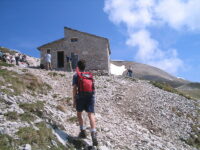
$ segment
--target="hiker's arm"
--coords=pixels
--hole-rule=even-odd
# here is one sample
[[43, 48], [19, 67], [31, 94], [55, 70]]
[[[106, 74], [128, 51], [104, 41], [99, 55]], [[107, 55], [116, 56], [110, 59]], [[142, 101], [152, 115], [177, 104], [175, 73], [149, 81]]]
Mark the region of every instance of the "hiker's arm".
[[77, 90], [77, 86], [75, 85], [73, 85], [73, 106], [75, 109], [76, 105], [76, 98]]

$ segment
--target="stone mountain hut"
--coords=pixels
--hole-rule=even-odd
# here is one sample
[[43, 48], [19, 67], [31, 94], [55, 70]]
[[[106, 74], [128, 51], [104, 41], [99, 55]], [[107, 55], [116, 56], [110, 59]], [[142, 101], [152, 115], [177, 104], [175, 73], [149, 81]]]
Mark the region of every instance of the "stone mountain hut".
[[98, 70], [105, 71], [109, 73], [110, 71], [110, 55], [111, 53], [109, 44], [109, 40], [106, 38], [87, 33], [76, 30], [66, 27], [64, 27], [64, 38], [59, 39], [49, 43], [43, 45], [39, 47], [38, 48], [40, 52], [41, 60], [41, 64], [45, 65], [45, 55], [49, 49], [52, 56], [52, 68], [58, 70], [66, 70], [67, 58], [71, 58], [72, 64], [72, 68], [75, 69], [78, 59], [82, 59], [86, 60], [87, 65], [86, 70]]

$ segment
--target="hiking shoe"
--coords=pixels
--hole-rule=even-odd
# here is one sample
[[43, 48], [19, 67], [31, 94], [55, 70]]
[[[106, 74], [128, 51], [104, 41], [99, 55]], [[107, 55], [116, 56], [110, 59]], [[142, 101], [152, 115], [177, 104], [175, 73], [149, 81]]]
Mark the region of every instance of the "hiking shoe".
[[81, 138], [86, 138], [87, 137], [86, 132], [85, 130], [81, 130], [78, 137]]
[[98, 146], [97, 136], [97, 132], [91, 132], [92, 142], [93, 142], [93, 146]]

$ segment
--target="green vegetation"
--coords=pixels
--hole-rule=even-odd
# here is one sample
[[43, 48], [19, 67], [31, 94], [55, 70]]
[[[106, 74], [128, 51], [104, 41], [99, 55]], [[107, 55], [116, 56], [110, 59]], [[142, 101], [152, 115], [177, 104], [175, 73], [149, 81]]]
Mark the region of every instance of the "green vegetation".
[[[19, 128], [19, 130], [16, 134], [18, 135], [19, 139], [16, 140], [9, 136], [4, 134], [0, 134], [0, 150], [14, 150], [19, 149], [19, 146], [22, 146], [26, 144], [30, 144], [33, 150], [65, 150], [72, 150], [73, 148], [73, 146], [69, 145], [68, 147], [64, 147], [57, 139], [53, 134], [51, 128], [48, 128], [44, 121], [40, 123], [35, 126], [40, 130], [36, 130], [32, 127], [27, 127]], [[55, 144], [54, 145], [52, 141], [54, 141]]]
[[28, 69], [23, 69], [20, 71], [24, 72], [28, 72]]
[[22, 121], [25, 121], [30, 122], [35, 120], [37, 118], [34, 116], [29, 112], [23, 113], [24, 114], [19, 114], [16, 112], [7, 112], [9, 113], [5, 113], [4, 116], [6, 116], [7, 120], [15, 121], [19, 119]]
[[4, 99], [0, 97], [0, 103], [5, 103], [5, 99]]
[[136, 81], [136, 79], [132, 77], [127, 77], [126, 75], [126, 79], [130, 80], [131, 81]]
[[194, 82], [190, 83], [187, 84], [188, 87], [200, 89], [200, 83]]
[[71, 117], [67, 120], [71, 122], [73, 123], [78, 121], [76, 120], [78, 120], [76, 116], [72, 116], [74, 117]]
[[65, 97], [61, 99], [58, 101], [64, 102], [65, 104], [65, 102], [69, 104], [70, 101], [72, 101], [72, 97]]
[[0, 61], [0, 68], [2, 66], [9, 67], [13, 67], [14, 65], [13, 64], [9, 64], [3, 61]]
[[32, 113], [40, 117], [44, 116], [43, 115], [44, 106], [44, 102], [38, 101], [35, 103], [23, 103], [19, 104], [20, 109], [21, 108], [26, 112]]
[[[0, 91], [5, 93], [9, 95], [19, 95], [24, 92], [27, 91], [31, 92], [32, 93], [40, 93], [44, 94], [48, 92], [48, 91], [52, 89], [48, 84], [44, 83], [35, 76], [33, 74], [27, 73], [23, 74], [19, 74], [13, 71], [10, 71], [6, 69], [1, 69], [0, 72], [0, 86], [4, 86], [9, 84], [12, 85], [5, 89], [0, 89]], [[13, 90], [10, 90], [11, 89]]]
[[8, 53], [12, 55], [16, 54], [18, 52], [8, 49], [9, 48], [0, 47], [0, 51], [4, 53]]
[[156, 87], [157, 87], [166, 91], [177, 94], [183, 96], [188, 99], [193, 99], [191, 97], [173, 88], [173, 87], [166, 83], [162, 82], [154, 81], [150, 81], [150, 83]]
[[53, 94], [52, 97], [54, 98], [56, 98], [60, 95], [58, 94]]
[[200, 100], [200, 83], [194, 82], [190, 83], [189, 83], [177, 88], [178, 91], [179, 89], [179, 91], [188, 95], [197, 100]]
[[181, 139], [182, 140], [185, 142], [189, 145], [198, 148], [196, 149], [200, 149], [200, 130], [199, 132], [200, 125], [193, 125], [192, 128], [192, 133], [191, 133], [189, 138], [187, 140]]
[[178, 88], [179, 91], [183, 93], [192, 97], [193, 99], [200, 100], [200, 89], [198, 90], [199, 89], [185, 90], [180, 89], [180, 91]]
[[17, 148], [16, 140], [15, 140], [11, 137], [7, 135], [3, 134], [0, 134], [0, 150], [16, 150]]
[[8, 112], [5, 114], [3, 115], [6, 116], [7, 119], [10, 120], [18, 120], [18, 116], [19, 117], [17, 112]]
[[72, 97], [66, 97], [65, 99], [68, 104], [71, 100], [72, 102]]
[[[29, 143], [32, 147], [32, 149], [41, 149], [41, 150], [45, 149], [58, 150], [62, 150], [66, 148], [57, 140], [53, 134], [51, 129], [47, 127], [45, 123], [43, 121], [36, 126], [40, 129], [38, 130], [33, 129], [35, 128], [30, 127], [26, 127], [20, 128], [17, 134], [19, 137], [20, 138], [19, 143], [21, 145]], [[57, 148], [54, 144], [53, 146], [52, 140], [56, 142], [58, 147]]]
[[30, 122], [35, 120], [37, 118], [30, 113], [31, 112], [27, 112], [19, 115], [20, 119], [20, 120]]
[[56, 72], [49, 72], [48, 75], [52, 77], [60, 76], [63, 77], [66, 75], [64, 74], [60, 74]]

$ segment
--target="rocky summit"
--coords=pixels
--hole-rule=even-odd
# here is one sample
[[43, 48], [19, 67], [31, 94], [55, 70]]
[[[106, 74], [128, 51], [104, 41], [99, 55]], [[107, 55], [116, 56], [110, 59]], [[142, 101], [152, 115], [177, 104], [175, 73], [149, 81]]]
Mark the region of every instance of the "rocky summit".
[[[199, 116], [200, 110], [200, 101], [196, 100], [188, 99], [180, 95], [165, 91], [152, 85], [150, 81], [111, 75], [109, 76], [95, 74], [96, 100], [96, 112], [99, 147], [92, 149], [111, 150], [196, 150], [200, 148], [200, 120]], [[73, 73], [58, 71], [49, 71], [32, 67], [29, 68], [20, 66], [1, 66], [0, 75], [0, 148], [1, 150], [20, 149], [39, 150], [54, 149], [58, 150], [67, 149], [91, 149], [91, 140], [90, 136], [84, 140], [78, 139], [79, 127], [77, 121], [75, 109], [72, 106], [72, 81]], [[89, 136], [89, 121], [85, 112], [84, 116], [88, 134]]]

